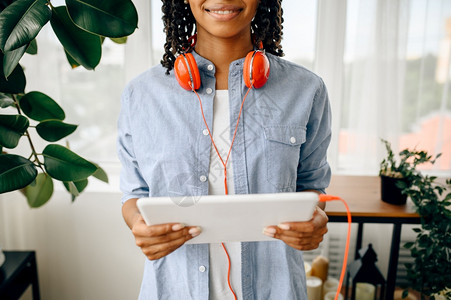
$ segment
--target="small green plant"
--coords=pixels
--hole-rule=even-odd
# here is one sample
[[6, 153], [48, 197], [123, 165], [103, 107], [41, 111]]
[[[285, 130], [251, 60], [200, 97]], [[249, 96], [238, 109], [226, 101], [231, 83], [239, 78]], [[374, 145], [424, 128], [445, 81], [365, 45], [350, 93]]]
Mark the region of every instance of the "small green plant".
[[[61, 181], [72, 196], [72, 202], [88, 185], [88, 177], [93, 176], [103, 181], [108, 181], [106, 173], [96, 164], [84, 159], [66, 147], [55, 143], [76, 131], [77, 125], [65, 123], [65, 112], [52, 98], [38, 91], [26, 92], [26, 76], [19, 62], [25, 53], [35, 55], [38, 51], [37, 36], [45, 24], [49, 23], [61, 45], [71, 69], [81, 66], [92, 71], [100, 62], [103, 43], [106, 37], [117, 43], [125, 43], [127, 35], [132, 34], [137, 27], [138, 17], [136, 9], [131, 0], [109, 0], [105, 1], [93, 0], [65, 0], [65, 5], [54, 6], [51, 0], [0, 0], [0, 194], [21, 189], [27, 198], [30, 207], [40, 207], [50, 199], [53, 192], [53, 179]], [[15, 149], [23, 137], [29, 143], [30, 153], [24, 155], [11, 153], [11, 149]], [[48, 144], [41, 150], [34, 145], [32, 131], [36, 132], [39, 137], [53, 144]]]
[[385, 146], [387, 153], [387, 157], [382, 160], [380, 164], [380, 170], [379, 175], [397, 178], [406, 178], [410, 183], [416, 173], [417, 175], [417, 166], [421, 164], [428, 163], [434, 164], [437, 158], [439, 158], [441, 154], [439, 154], [433, 159], [432, 155], [428, 155], [427, 151], [421, 151], [405, 149], [398, 153], [399, 158], [396, 157], [391, 147], [391, 143], [386, 140], [381, 139]]
[[[451, 179], [446, 180], [446, 186], [436, 183], [437, 177], [424, 175], [417, 169], [417, 165], [428, 163], [434, 164], [441, 154], [434, 157], [425, 151], [421, 151], [405, 149], [398, 153], [399, 158], [396, 157], [388, 141], [383, 140], [388, 156], [380, 163], [380, 175], [397, 178], [406, 180], [399, 180], [396, 184], [402, 191], [414, 203], [416, 210], [420, 217], [420, 228], [413, 229], [417, 235], [415, 241], [407, 243], [403, 247], [409, 249], [414, 260], [414, 264], [406, 264], [409, 287], [421, 293], [421, 299], [434, 298], [434, 295], [440, 294], [451, 300], [451, 209], [451, 191], [447, 192], [451, 185]], [[407, 297], [408, 289], [403, 291], [403, 297]]]
[[[451, 179], [446, 180], [446, 185], [441, 185], [436, 183], [436, 177], [428, 176], [424, 176], [420, 174], [416, 174], [412, 179], [411, 187], [407, 187], [403, 192], [408, 195], [415, 205], [421, 221], [421, 228], [412, 229], [417, 233], [416, 240], [405, 244], [404, 247], [409, 249], [414, 260], [414, 264], [406, 264], [407, 272], [407, 276], [410, 283], [410, 287], [417, 291], [421, 294], [421, 299], [426, 299], [425, 295], [435, 299], [434, 295], [441, 294], [447, 299], [451, 299], [451, 212], [451, 191], [446, 192], [451, 186]], [[407, 295], [407, 290], [405, 290], [403, 295]]]

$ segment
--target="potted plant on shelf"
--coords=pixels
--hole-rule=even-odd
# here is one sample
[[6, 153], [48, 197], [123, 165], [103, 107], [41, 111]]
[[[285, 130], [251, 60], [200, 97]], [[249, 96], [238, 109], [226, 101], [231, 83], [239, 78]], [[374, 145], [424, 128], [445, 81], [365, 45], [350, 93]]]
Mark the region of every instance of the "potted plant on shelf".
[[[415, 241], [406, 243], [404, 247], [409, 249], [414, 260], [414, 264], [406, 264], [407, 272], [407, 276], [411, 288], [419, 292], [422, 299], [451, 299], [451, 191], [448, 190], [451, 186], [451, 178], [447, 180], [445, 185], [436, 183], [436, 177], [415, 174], [411, 179], [411, 183], [410, 187], [406, 187], [403, 191], [412, 201], [415, 205], [417, 213], [420, 215], [421, 227], [412, 229], [417, 233]], [[405, 296], [409, 293], [406, 289], [403, 294]]]
[[[55, 7], [51, 0], [0, 0], [0, 193], [18, 190], [23, 191], [30, 207], [40, 207], [50, 199], [53, 192], [53, 180], [61, 181], [72, 196], [72, 201], [84, 190], [88, 183], [88, 177], [93, 176], [103, 181], [108, 181], [106, 173], [96, 164], [81, 157], [60, 143], [55, 143], [76, 131], [77, 125], [64, 123], [65, 114], [62, 108], [50, 97], [39, 91], [26, 92], [26, 76], [19, 62], [25, 53], [33, 55], [38, 53], [36, 37], [45, 24], [50, 23], [52, 29], [62, 46], [70, 68], [82, 67], [92, 71], [100, 62], [103, 42], [107, 37], [117, 43], [124, 43], [128, 35], [132, 34], [137, 27], [138, 17], [134, 4], [129, 0], [110, 0], [106, 1], [90, 0], [65, 0], [65, 5]], [[26, 139], [29, 145], [30, 153], [12, 153], [21, 139]], [[39, 137], [50, 143], [42, 149], [37, 149], [32, 131], [36, 132]]]
[[434, 164], [436, 159], [441, 156], [439, 154], [434, 158], [425, 151], [421, 151], [405, 149], [399, 152], [398, 157], [395, 156], [390, 143], [386, 140], [382, 139], [386, 149], [387, 156], [381, 161], [379, 175], [381, 179], [381, 197], [383, 201], [392, 204], [401, 205], [406, 203], [407, 195], [401, 192], [407, 187], [410, 187], [414, 178], [418, 173], [417, 166], [421, 164], [428, 163]]

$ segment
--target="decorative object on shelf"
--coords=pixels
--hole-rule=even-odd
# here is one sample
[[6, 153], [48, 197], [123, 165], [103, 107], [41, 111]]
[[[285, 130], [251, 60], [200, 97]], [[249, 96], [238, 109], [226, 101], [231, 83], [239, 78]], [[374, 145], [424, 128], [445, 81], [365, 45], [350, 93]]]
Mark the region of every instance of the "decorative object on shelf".
[[[334, 297], [335, 295], [339, 285], [339, 283], [338, 279], [330, 277], [323, 283], [323, 295], [325, 298], [326, 294], [333, 292]], [[332, 299], [334, 299], [333, 297]]]
[[379, 174], [381, 179], [381, 197], [384, 202], [397, 205], [402, 205], [406, 203], [407, 195], [402, 192], [406, 187], [411, 187], [413, 179], [419, 172], [417, 170], [417, 166], [421, 164], [428, 163], [434, 164], [436, 160], [442, 154], [438, 154], [434, 159], [425, 151], [421, 151], [405, 149], [399, 152], [399, 159], [396, 158], [390, 143], [387, 141], [382, 139], [388, 155], [381, 161]]
[[[336, 292], [329, 292], [325, 294], [324, 299], [325, 300], [336, 300], [335, 298], [336, 296]], [[342, 294], [339, 294], [337, 300], [343, 300], [344, 299]]]
[[[30, 207], [38, 207], [44, 205], [53, 195], [53, 179], [61, 181], [74, 200], [86, 187], [91, 176], [103, 181], [108, 182], [107, 174], [96, 164], [81, 157], [66, 147], [54, 143], [70, 135], [77, 129], [77, 125], [65, 123], [66, 113], [52, 98], [38, 91], [26, 92], [26, 76], [19, 62], [25, 53], [35, 55], [38, 51], [37, 37], [44, 25], [49, 23], [63, 49], [70, 67], [75, 68], [81, 66], [91, 71], [99, 64], [102, 54], [102, 45], [105, 38], [109, 38], [114, 42], [121, 44], [126, 43], [126, 37], [134, 32], [137, 27], [138, 15], [135, 7], [131, 0], [86, 1], [66, 0], [64, 5], [54, 7], [53, 2], [63, 2], [50, 0], [0, 0], [0, 112], [0, 177], [0, 193], [21, 190], [26, 197]], [[17, 154], [10, 152], [18, 146], [20, 140], [25, 140], [29, 145], [30, 152]], [[37, 135], [47, 142], [44, 149], [39, 149], [35, 139]]]
[[405, 178], [399, 178], [387, 176], [380, 174], [381, 184], [381, 197], [383, 201], [391, 204], [400, 205], [404, 205], [407, 201], [407, 195], [402, 194], [402, 189], [398, 187], [398, 183], [401, 182], [407, 186], [408, 182]]
[[312, 268], [310, 264], [308, 262], [304, 262], [304, 268], [306, 275], [306, 277], [308, 277], [312, 275], [311, 272], [312, 272]]
[[[369, 244], [367, 248], [363, 248], [359, 250], [360, 258], [359, 258], [348, 265], [348, 268], [346, 282], [345, 299], [357, 300], [376, 299], [384, 299], [385, 285], [385, 280], [381, 273], [375, 264], [377, 260], [377, 254], [373, 249], [372, 244]], [[352, 291], [351, 292], [350, 298], [348, 298], [348, 290]], [[372, 285], [374, 289], [369, 288], [367, 285]]]
[[[403, 192], [410, 197], [416, 208], [416, 212], [419, 214], [421, 227], [412, 229], [417, 233], [415, 241], [407, 243], [403, 247], [409, 249], [414, 260], [414, 264], [406, 264], [407, 277], [409, 282], [409, 287], [419, 292], [422, 299], [440, 299], [440, 295], [446, 299], [451, 299], [451, 265], [450, 260], [451, 238], [451, 191], [448, 190], [451, 186], [451, 178], [446, 181], [445, 185], [436, 183], [436, 177], [427, 176], [427, 175], [418, 174], [413, 178], [411, 188], [407, 187]], [[404, 295], [409, 294], [406, 288]]]
[[313, 276], [309, 276], [306, 280], [308, 300], [321, 300], [322, 294], [322, 286], [323, 282], [320, 278]]
[[328, 276], [329, 263], [329, 259], [321, 255], [318, 255], [312, 262], [311, 268], [312, 267], [311, 275], [317, 277], [321, 279], [323, 283], [327, 280]]
[[359, 282], [357, 283], [356, 284], [356, 294], [355, 292], [356, 297], [355, 298], [359, 300], [374, 300], [375, 296], [375, 286], [372, 284], [367, 283], [363, 282]]

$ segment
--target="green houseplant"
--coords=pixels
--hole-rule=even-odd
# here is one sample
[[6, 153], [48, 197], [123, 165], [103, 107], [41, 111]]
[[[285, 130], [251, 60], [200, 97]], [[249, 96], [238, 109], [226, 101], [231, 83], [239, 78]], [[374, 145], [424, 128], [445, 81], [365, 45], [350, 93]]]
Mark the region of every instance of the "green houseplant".
[[[66, 147], [56, 143], [74, 132], [78, 125], [64, 123], [65, 114], [63, 109], [50, 97], [39, 91], [26, 92], [26, 76], [19, 62], [25, 53], [36, 54], [38, 50], [36, 37], [45, 24], [50, 23], [52, 29], [62, 46], [68, 61], [68, 67], [75, 68], [81, 66], [89, 70], [94, 69], [99, 64], [102, 53], [102, 44], [105, 38], [109, 38], [118, 43], [124, 43], [127, 36], [133, 33], [137, 26], [138, 16], [134, 4], [129, 0], [66, 0], [65, 5], [54, 7], [51, 0], [0, 0], [0, 193], [22, 189], [31, 207], [39, 207], [49, 200], [53, 192], [53, 180], [61, 181], [72, 196], [72, 200], [84, 190], [88, 183], [88, 177], [93, 176], [104, 181], [108, 181], [106, 173], [96, 164], [81, 157]], [[30, 154], [25, 156], [12, 153], [22, 138], [27, 140], [30, 147]], [[44, 149], [36, 149], [31, 130], [36, 130], [38, 136], [48, 142]]]
[[384, 145], [387, 153], [387, 156], [381, 161], [379, 175], [381, 179], [381, 196], [383, 201], [393, 204], [405, 204], [408, 196], [402, 192], [403, 189], [412, 185], [412, 182], [418, 173], [417, 168], [418, 165], [426, 163], [435, 163], [435, 160], [441, 155], [439, 154], [434, 158], [425, 151], [421, 151], [405, 149], [399, 152], [397, 156], [394, 153], [391, 146], [391, 143], [386, 140], [382, 139]]
[[[433, 298], [439, 293], [447, 299], [451, 299], [451, 209], [451, 192], [447, 191], [451, 186], [451, 179], [447, 180], [445, 185], [437, 183], [437, 177], [424, 175], [417, 169], [418, 165], [426, 163], [434, 164], [441, 154], [434, 157], [425, 151], [421, 151], [405, 149], [398, 153], [399, 158], [395, 157], [389, 142], [382, 139], [388, 155], [381, 163], [380, 175], [396, 179], [396, 187], [403, 196], [411, 199], [420, 217], [420, 228], [413, 229], [417, 235], [415, 241], [407, 243], [403, 247], [409, 249], [414, 260], [414, 264], [406, 264], [409, 287], [419, 292], [422, 299]], [[409, 294], [407, 288], [403, 293], [403, 298]]]
[[[409, 249], [414, 260], [414, 264], [406, 264], [407, 272], [407, 276], [410, 283], [410, 287], [417, 291], [421, 294], [421, 299], [428, 299], [425, 297], [430, 297], [430, 299], [438, 299], [438, 294], [447, 299], [451, 299], [451, 191], [448, 190], [451, 186], [451, 179], [446, 180], [446, 185], [437, 184], [435, 177], [416, 174], [412, 179], [411, 186], [404, 189], [403, 192], [412, 200], [415, 205], [417, 213], [420, 215], [421, 227], [412, 229], [417, 233], [415, 241], [407, 243], [403, 247]], [[405, 290], [403, 295], [407, 295], [407, 290]]]

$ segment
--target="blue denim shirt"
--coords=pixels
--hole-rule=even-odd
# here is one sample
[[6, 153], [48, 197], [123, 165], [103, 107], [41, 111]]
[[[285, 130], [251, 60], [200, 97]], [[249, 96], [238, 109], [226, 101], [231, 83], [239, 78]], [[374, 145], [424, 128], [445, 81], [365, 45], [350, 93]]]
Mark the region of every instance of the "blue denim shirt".
[[[327, 91], [321, 78], [302, 67], [267, 53], [270, 63], [270, 76], [264, 87], [252, 90], [246, 99], [231, 155], [233, 160], [233, 177], [236, 194], [289, 192], [313, 189], [324, 192], [330, 181], [330, 169], [326, 159], [326, 153], [331, 137], [331, 116]], [[177, 82], [173, 73], [165, 75], [166, 69], [159, 65], [150, 69], [130, 82], [123, 93], [121, 111], [118, 123], [118, 154], [123, 166], [120, 183], [124, 202], [129, 199], [153, 196], [208, 195], [209, 170], [211, 143], [209, 136], [204, 134], [205, 125], [202, 118], [198, 99], [193, 92], [182, 89]], [[280, 240], [242, 243], [242, 291], [244, 299], [307, 299], [305, 277], [302, 252], [288, 246]], [[200, 300], [209, 298], [209, 253], [207, 244], [184, 245], [169, 255], [154, 261], [146, 260], [142, 285], [139, 299], [191, 299]], [[230, 63], [228, 83], [230, 106], [230, 136], [232, 136], [243, 97], [247, 90], [243, 80], [243, 58]], [[215, 92], [215, 66], [209, 61], [194, 52], [201, 77], [200, 95], [207, 123], [211, 126], [213, 114], [213, 100]]]

